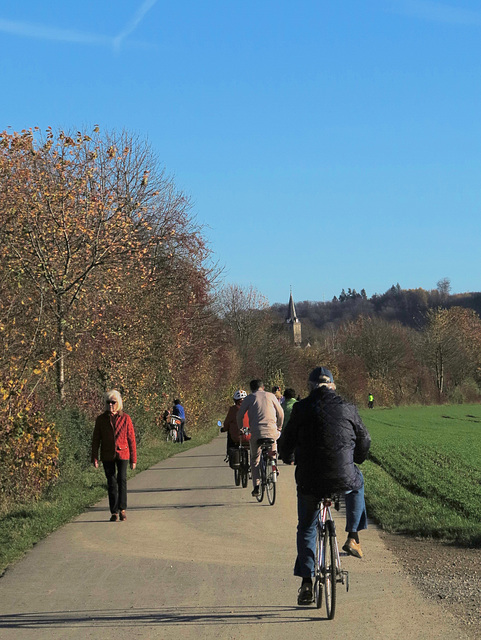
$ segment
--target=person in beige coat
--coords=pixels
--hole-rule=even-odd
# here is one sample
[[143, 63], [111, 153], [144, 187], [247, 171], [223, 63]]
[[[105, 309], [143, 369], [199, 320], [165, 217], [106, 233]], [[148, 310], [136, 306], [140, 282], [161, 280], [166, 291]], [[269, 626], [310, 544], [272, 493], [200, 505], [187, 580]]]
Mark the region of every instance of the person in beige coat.
[[250, 382], [251, 392], [243, 401], [237, 414], [237, 423], [240, 429], [242, 427], [244, 414], [248, 414], [251, 437], [250, 443], [251, 467], [253, 486], [253, 497], [259, 493], [260, 476], [259, 469], [261, 450], [256, 441], [261, 438], [271, 438], [275, 441], [271, 449], [273, 455], [277, 450], [277, 441], [283, 424], [284, 414], [282, 407], [274, 394], [265, 391], [263, 382], [257, 378]]

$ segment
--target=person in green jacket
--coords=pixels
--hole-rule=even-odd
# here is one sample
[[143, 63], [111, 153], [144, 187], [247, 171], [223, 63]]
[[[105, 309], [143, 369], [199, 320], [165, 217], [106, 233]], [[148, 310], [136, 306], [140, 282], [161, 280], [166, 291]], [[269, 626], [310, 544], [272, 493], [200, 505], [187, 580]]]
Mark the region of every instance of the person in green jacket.
[[371, 392], [368, 396], [368, 408], [371, 409], [373, 408], [374, 398], [372, 393]]
[[[287, 425], [294, 405], [297, 402], [295, 389], [291, 388], [286, 388], [284, 392], [284, 403], [283, 407], [284, 411], [284, 425]], [[294, 464], [294, 455], [287, 461], [283, 460], [285, 464]]]
[[296, 393], [294, 389], [290, 388], [286, 388], [283, 395], [285, 399], [283, 408], [284, 410], [284, 424], [286, 425], [289, 420], [292, 408], [296, 401]]

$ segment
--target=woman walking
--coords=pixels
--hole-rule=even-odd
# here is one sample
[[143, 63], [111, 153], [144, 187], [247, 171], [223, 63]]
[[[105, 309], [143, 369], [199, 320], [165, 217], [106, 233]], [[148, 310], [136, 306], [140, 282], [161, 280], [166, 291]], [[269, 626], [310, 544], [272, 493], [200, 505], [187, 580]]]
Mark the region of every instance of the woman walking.
[[115, 390], [110, 390], [105, 395], [105, 411], [96, 420], [92, 441], [92, 450], [91, 461], [96, 469], [99, 465], [99, 446], [101, 459], [108, 484], [108, 493], [111, 516], [109, 521], [126, 520], [127, 496], [127, 467], [130, 460], [130, 469], [136, 469], [136, 444], [134, 428], [130, 416], [123, 412], [123, 403], [120, 393]]

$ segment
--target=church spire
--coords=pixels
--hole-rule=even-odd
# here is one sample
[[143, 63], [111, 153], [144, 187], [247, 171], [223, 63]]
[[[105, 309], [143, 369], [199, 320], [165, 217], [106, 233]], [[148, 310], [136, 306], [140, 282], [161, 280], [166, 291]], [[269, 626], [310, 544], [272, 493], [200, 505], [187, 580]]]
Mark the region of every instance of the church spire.
[[285, 321], [289, 328], [293, 342], [294, 342], [295, 346], [300, 346], [302, 341], [301, 332], [301, 324], [297, 316], [294, 302], [292, 294], [292, 288], [291, 286], [287, 317]]
[[288, 313], [286, 318], [286, 322], [289, 323], [295, 323], [299, 322], [299, 320], [297, 316], [292, 294], [292, 288], [291, 286], [290, 295], [290, 296], [288, 308]]

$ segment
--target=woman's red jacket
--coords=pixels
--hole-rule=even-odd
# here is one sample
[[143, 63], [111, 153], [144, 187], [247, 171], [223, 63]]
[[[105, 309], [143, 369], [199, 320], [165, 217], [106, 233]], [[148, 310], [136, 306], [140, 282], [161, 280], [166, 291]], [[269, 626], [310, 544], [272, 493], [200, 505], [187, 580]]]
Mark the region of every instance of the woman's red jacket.
[[100, 448], [100, 460], [105, 461], [112, 461], [117, 459], [124, 460], [128, 460], [132, 463], [137, 463], [135, 434], [131, 418], [128, 414], [121, 412], [115, 415], [111, 415], [110, 412], [103, 412], [96, 420], [92, 441], [92, 451], [91, 458], [92, 462], [98, 460], [99, 446]]

